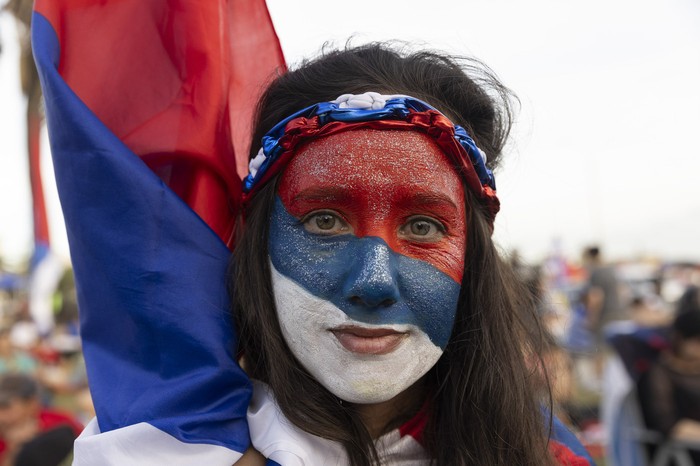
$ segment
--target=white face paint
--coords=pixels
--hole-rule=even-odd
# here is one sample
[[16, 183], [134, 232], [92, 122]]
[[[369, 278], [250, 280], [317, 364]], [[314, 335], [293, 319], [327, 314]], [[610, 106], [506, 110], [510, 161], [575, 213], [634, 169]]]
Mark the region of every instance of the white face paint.
[[411, 386], [433, 367], [443, 352], [441, 348], [431, 342], [429, 338], [418, 326], [401, 324], [372, 325], [355, 321], [330, 302], [315, 296], [282, 274], [270, 263], [275, 301], [283, 337], [294, 355], [306, 370], [327, 389], [339, 398], [348, 402], [366, 404], [386, 401], [396, 396]]

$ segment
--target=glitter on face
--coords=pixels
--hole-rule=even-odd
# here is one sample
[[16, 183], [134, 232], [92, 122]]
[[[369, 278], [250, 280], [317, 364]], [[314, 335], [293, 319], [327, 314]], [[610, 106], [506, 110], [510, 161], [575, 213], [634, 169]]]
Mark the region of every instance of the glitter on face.
[[369, 403], [389, 399], [409, 387], [434, 365], [447, 344], [453, 326], [462, 277], [466, 237], [464, 194], [460, 178], [442, 153], [428, 136], [412, 131], [384, 131], [364, 129], [340, 133], [317, 140], [302, 148], [291, 161], [282, 177], [272, 216], [269, 244], [277, 311], [285, 341], [301, 364], [331, 392], [348, 401]]
[[[315, 141], [300, 150], [290, 162], [283, 176], [279, 190], [281, 201], [293, 216], [300, 218], [319, 208], [335, 210], [347, 218], [357, 236], [376, 236], [384, 238], [392, 249], [402, 254], [429, 262], [459, 283], [462, 278], [466, 233], [464, 193], [460, 178], [442, 152], [428, 136], [412, 131], [384, 131], [364, 129], [344, 132]], [[444, 241], [428, 245], [402, 240], [399, 234], [399, 226], [412, 215], [425, 215], [441, 222], [447, 230]]]

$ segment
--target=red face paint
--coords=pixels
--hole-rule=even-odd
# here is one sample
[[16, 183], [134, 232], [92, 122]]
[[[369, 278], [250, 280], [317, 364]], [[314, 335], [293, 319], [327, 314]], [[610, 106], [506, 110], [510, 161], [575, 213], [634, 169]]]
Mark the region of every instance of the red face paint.
[[283, 174], [278, 193], [288, 212], [312, 228], [322, 231], [331, 221], [325, 215], [336, 216], [343, 225], [337, 233], [352, 233], [358, 237], [373, 236], [380, 237], [397, 253], [427, 262], [460, 283], [462, 279], [466, 240], [466, 214], [461, 179], [445, 156], [429, 136], [413, 131], [359, 129], [336, 134], [314, 141], [298, 150]]

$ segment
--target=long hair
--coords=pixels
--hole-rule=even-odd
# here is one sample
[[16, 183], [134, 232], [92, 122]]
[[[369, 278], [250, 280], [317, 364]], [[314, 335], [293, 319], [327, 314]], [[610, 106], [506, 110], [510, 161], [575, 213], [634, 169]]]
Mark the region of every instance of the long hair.
[[[467, 244], [463, 279], [453, 331], [440, 361], [424, 376], [429, 395], [429, 418], [424, 434], [424, 444], [435, 465], [540, 465], [548, 463], [546, 421], [536, 389], [536, 371], [531, 359], [539, 348], [535, 309], [530, 293], [499, 255], [493, 243], [485, 209], [465, 186], [467, 213]], [[425, 101], [465, 128], [488, 155], [490, 168], [497, 166], [511, 126], [511, 95], [490, 70], [476, 60], [449, 57], [433, 52], [411, 52], [391, 44], [372, 44], [324, 52], [320, 57], [284, 74], [271, 83], [259, 102], [253, 142], [257, 142], [278, 121], [298, 110], [317, 102], [333, 100], [340, 94], [373, 91], [390, 94], [407, 94]], [[231, 279], [234, 319], [240, 334], [240, 350], [246, 357], [246, 369], [251, 377], [269, 384], [284, 415], [296, 426], [312, 434], [342, 443], [353, 465], [372, 465], [380, 463], [372, 438], [353, 407], [341, 401], [318, 383], [293, 357], [282, 336], [275, 309], [268, 258], [269, 223], [276, 189], [275, 179], [258, 192], [247, 208], [244, 227], [239, 225]]]

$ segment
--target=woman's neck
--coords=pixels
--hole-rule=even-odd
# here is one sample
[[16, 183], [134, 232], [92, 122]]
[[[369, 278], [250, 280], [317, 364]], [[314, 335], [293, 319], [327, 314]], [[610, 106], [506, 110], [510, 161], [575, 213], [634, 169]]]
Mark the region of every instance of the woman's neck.
[[398, 427], [407, 421], [416, 414], [425, 401], [426, 391], [424, 381], [420, 380], [410, 387], [393, 398], [383, 402], [368, 404], [352, 404], [371, 436], [375, 439], [387, 432]]

